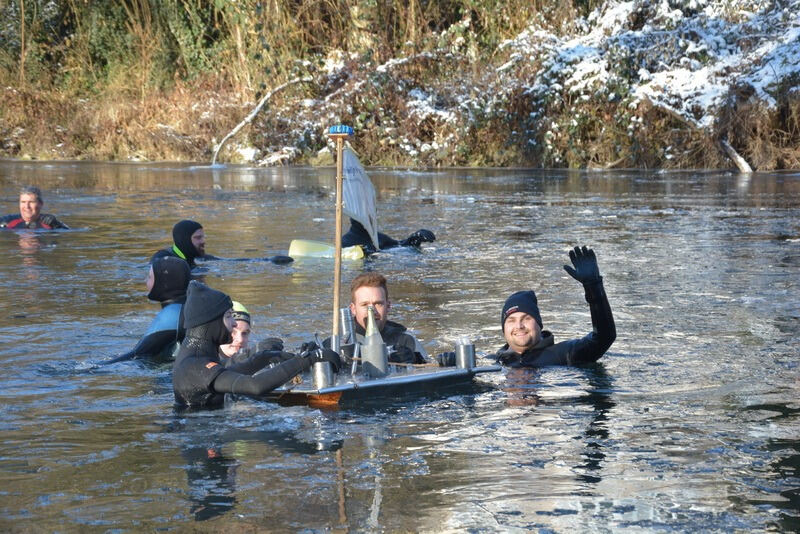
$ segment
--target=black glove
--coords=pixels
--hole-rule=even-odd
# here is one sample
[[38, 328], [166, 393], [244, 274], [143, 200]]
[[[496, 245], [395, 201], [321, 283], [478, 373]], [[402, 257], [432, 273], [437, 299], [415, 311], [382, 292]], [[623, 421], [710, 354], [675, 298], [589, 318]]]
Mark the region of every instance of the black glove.
[[576, 246], [569, 254], [571, 260], [574, 268], [567, 265], [563, 265], [566, 272], [575, 279], [585, 285], [594, 283], [602, 280], [600, 275], [596, 257], [594, 251], [584, 246], [581, 248]]
[[264, 258], [265, 261], [268, 261], [278, 265], [284, 265], [293, 262], [294, 260], [292, 257], [284, 255], [274, 255], [276, 256], [268, 257]]
[[421, 243], [426, 242], [433, 242], [436, 238], [433, 232], [426, 229], [420, 229], [409, 236], [404, 240], [401, 243], [402, 246], [419, 247]]
[[455, 352], [445, 352], [438, 354], [435, 358], [438, 363], [440, 367], [448, 367], [456, 365], [456, 356]]
[[388, 360], [389, 362], [398, 363], [414, 363], [415, 359], [415, 354], [413, 350], [406, 346], [402, 346], [398, 347], [394, 347], [394, 350], [389, 353]]
[[320, 347], [318, 345], [315, 341], [308, 341], [310, 342], [305, 342], [298, 348], [298, 353], [302, 355], [306, 353], [310, 352]]
[[269, 337], [265, 339], [258, 342], [256, 352], [269, 351], [284, 351], [284, 345], [283, 341], [279, 338], [275, 337]]
[[327, 362], [331, 363], [334, 373], [338, 373], [338, 372], [342, 365], [341, 360], [338, 354], [330, 349], [322, 348], [315, 348], [314, 350], [308, 351], [301, 354], [302, 357], [307, 359], [311, 364], [319, 362]]

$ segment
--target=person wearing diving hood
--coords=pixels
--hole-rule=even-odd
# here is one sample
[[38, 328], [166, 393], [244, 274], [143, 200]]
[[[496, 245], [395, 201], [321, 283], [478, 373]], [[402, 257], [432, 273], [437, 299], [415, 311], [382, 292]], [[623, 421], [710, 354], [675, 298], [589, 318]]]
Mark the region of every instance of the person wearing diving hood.
[[162, 309], [153, 320], [142, 338], [132, 350], [104, 363], [109, 364], [132, 359], [142, 359], [157, 362], [170, 361], [178, 345], [184, 337], [183, 318], [182, 312], [191, 275], [187, 262], [181, 259], [172, 257], [161, 257], [155, 259], [149, 268], [147, 283], [148, 299], [161, 303]]
[[151, 262], [159, 257], [175, 257], [184, 259], [193, 270], [197, 265], [195, 260], [198, 258], [205, 261], [212, 260], [245, 261], [256, 260], [264, 260], [279, 264], [291, 263], [293, 258], [283, 255], [279, 255], [263, 258], [241, 258], [229, 259], [215, 256], [205, 253], [206, 236], [202, 225], [196, 221], [188, 220], [182, 220], [174, 225], [172, 232], [174, 244], [170, 246], [155, 252], [151, 258]]
[[[399, 241], [383, 233], [378, 232], [378, 244], [381, 250], [399, 247], [410, 247], [418, 249], [422, 243], [435, 241], [436, 237], [432, 231], [425, 229], [421, 229], [409, 235], [406, 239]], [[360, 245], [367, 255], [377, 252], [369, 234], [362, 224], [354, 219], [350, 217], [350, 229], [342, 237], [342, 247], [348, 247], [356, 245]]]
[[[232, 299], [227, 295], [194, 280], [189, 284], [184, 312], [184, 326], [187, 332], [173, 364], [173, 387], [176, 404], [180, 407], [203, 408], [222, 407], [226, 393], [249, 396], [257, 398], [282, 385], [317, 362], [330, 362], [335, 373], [342, 366], [339, 356], [329, 349], [310, 350], [298, 355], [288, 353], [276, 355], [266, 350], [260, 358], [251, 358], [241, 364], [225, 368], [219, 353], [219, 346], [232, 343], [231, 331], [234, 325]], [[276, 356], [284, 361], [272, 367], [268, 367]]]
[[206, 260], [214, 260], [219, 258], [205, 254], [205, 235], [203, 227], [200, 223], [190, 220], [182, 220], [174, 225], [172, 232], [174, 244], [158, 251], [151, 257], [151, 262], [160, 257], [176, 257], [185, 260], [188, 264], [190, 268], [196, 267], [195, 259], [200, 258]]

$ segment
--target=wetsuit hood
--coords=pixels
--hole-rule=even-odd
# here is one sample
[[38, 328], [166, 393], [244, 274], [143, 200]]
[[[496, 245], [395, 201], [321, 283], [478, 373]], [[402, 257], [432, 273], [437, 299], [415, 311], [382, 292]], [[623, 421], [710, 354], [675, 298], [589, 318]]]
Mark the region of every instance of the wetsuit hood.
[[217, 353], [220, 345], [226, 345], [232, 343], [233, 340], [231, 332], [225, 326], [223, 317], [221, 316], [210, 321], [193, 327], [187, 330], [185, 340], [189, 341], [189, 347], [211, 347], [212, 352]]
[[[212, 321], [216, 319], [221, 319], [225, 313], [233, 307], [232, 301], [228, 295], [219, 291], [215, 290], [196, 280], [192, 280], [188, 285], [187, 294], [187, 299], [183, 309], [184, 313], [184, 325], [187, 331], [195, 327]], [[222, 344], [231, 342], [229, 341]]]
[[160, 302], [173, 301], [177, 301], [185, 299], [188, 286], [191, 278], [191, 274], [189, 266], [187, 262], [179, 258], [173, 257], [159, 257], [153, 261], [152, 266], [154, 277], [154, 282], [153, 287], [148, 294], [148, 299]]
[[187, 261], [191, 262], [200, 255], [192, 242], [191, 237], [193, 233], [202, 228], [202, 225], [192, 220], [182, 220], [175, 224], [172, 231], [174, 244], [184, 256]]

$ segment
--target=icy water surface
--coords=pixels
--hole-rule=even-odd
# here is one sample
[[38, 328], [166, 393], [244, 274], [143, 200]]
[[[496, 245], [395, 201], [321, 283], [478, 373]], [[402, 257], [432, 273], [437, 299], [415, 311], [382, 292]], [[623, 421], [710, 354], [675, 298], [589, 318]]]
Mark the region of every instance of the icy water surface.
[[[570, 247], [584, 243], [595, 248], [617, 323], [618, 339], [598, 365], [587, 368], [553, 368], [484, 375], [481, 389], [433, 398], [417, 397], [331, 411], [242, 400], [215, 412], [175, 413], [169, 369], [130, 362], [96, 369], [91, 363], [126, 351], [135, 344], [159, 308], [146, 300], [144, 283], [149, 255], [169, 243], [172, 224], [184, 217], [204, 223], [210, 253], [231, 258], [262, 257], [286, 252], [293, 238], [329, 239], [333, 236], [332, 169], [193, 168], [181, 165], [0, 163], [0, 191], [5, 213], [16, 212], [18, 186], [34, 182], [44, 189], [46, 206], [74, 229], [60, 232], [0, 232], [0, 396], [5, 412], [0, 424], [0, 530], [49, 532], [220, 531], [471, 531], [475, 532], [790, 531], [800, 530], [800, 370], [798, 364], [800, 309], [800, 174], [544, 172], [519, 170], [369, 171], [379, 193], [381, 229], [398, 239], [423, 226], [440, 238], [418, 254], [402, 250], [343, 265], [344, 284], [366, 267], [389, 277], [393, 318], [410, 326], [431, 353], [449, 349], [460, 335], [472, 336], [481, 355], [500, 346], [499, 314], [503, 299], [514, 290], [532, 288], [538, 293], [544, 324], [560, 340], [585, 335], [592, 327], [581, 287], [562, 270]], [[261, 261], [207, 263], [207, 282], [246, 304], [255, 317], [255, 338], [277, 335], [291, 348], [330, 328], [333, 271], [330, 262], [305, 260], [284, 267]]]

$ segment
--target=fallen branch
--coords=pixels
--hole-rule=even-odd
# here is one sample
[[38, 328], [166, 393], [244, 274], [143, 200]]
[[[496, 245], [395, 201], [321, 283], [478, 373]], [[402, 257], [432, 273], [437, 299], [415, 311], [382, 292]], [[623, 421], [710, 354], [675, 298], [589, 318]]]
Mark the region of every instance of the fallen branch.
[[216, 147], [212, 160], [212, 166], [216, 164], [216, 160], [219, 153], [225, 142], [237, 133], [247, 124], [251, 122], [269, 99], [277, 93], [289, 86], [303, 82], [308, 83], [314, 80], [310, 77], [304, 77], [291, 80], [277, 87], [264, 96], [258, 103], [254, 109], [246, 116], [244, 120], [237, 125], [233, 130], [226, 135]]
[[726, 139], [720, 139], [720, 143], [722, 147], [728, 156], [742, 173], [752, 173], [752, 168], [748, 163], [730, 144]]

